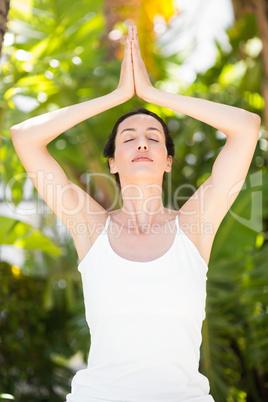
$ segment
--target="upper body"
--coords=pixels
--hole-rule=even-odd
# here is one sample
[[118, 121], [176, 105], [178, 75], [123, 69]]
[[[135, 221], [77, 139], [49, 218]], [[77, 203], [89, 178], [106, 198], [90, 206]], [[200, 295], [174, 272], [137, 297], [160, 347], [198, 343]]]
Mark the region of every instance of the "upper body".
[[[136, 30], [130, 27], [118, 88], [108, 95], [30, 119], [11, 128], [11, 135], [16, 150], [29, 176], [46, 203], [64, 223], [72, 235], [81, 265], [85, 267], [89, 258], [93, 258], [99, 271], [89, 270], [84, 272], [83, 283], [87, 288], [91, 286], [90, 278], [96, 280], [91, 292], [87, 293], [88, 301], [93, 293], [97, 300], [103, 289], [98, 278], [104, 281], [108, 279], [101, 274], [108, 264], [115, 264], [120, 269], [120, 261], [152, 264], [151, 261], [162, 261], [160, 256], [167, 256], [170, 251], [177, 247], [176, 254], [177, 261], [184, 261], [185, 267], [196, 274], [194, 281], [198, 281], [198, 271], [203, 272], [201, 265], [208, 264], [214, 237], [223, 218], [241, 189], [249, 168], [258, 138], [260, 122], [259, 116], [244, 110], [204, 100], [164, 92], [153, 87], [150, 81], [142, 59]], [[131, 98], [135, 93], [144, 100], [190, 116], [208, 124], [225, 133], [227, 137], [226, 143], [215, 160], [210, 177], [197, 190], [178, 211], [165, 208], [162, 202], [162, 188], [163, 174], [172, 171], [172, 154], [168, 151], [166, 129], [159, 119], [150, 114], [138, 113], [124, 118], [116, 127], [114, 138], [114, 149], [109, 156], [110, 173], [118, 175], [121, 187], [122, 207], [117, 210], [108, 212], [88, 194], [69, 180], [63, 170], [47, 151], [47, 144], [63, 132], [86, 119], [124, 102]], [[197, 338], [195, 345], [199, 346], [201, 323], [196, 327], [193, 320], [189, 323], [186, 317], [180, 317], [177, 322], [169, 321], [170, 329], [175, 328], [179, 335], [184, 324], [189, 331], [193, 328]], [[114, 288], [111, 306], [115, 304], [118, 297], [132, 282], [127, 278], [120, 288]], [[132, 273], [137, 280], [137, 291], [144, 289], [142, 271], [136, 270]], [[177, 218], [183, 233], [178, 243], [174, 242], [174, 226]], [[180, 298], [175, 285], [182, 286], [179, 274], [176, 270], [171, 295]], [[110, 221], [106, 243], [99, 237], [105, 227], [108, 216]], [[155, 299], [151, 306], [157, 306], [159, 292], [155, 292]], [[124, 293], [128, 299], [131, 306], [131, 293]], [[108, 259], [106, 252], [119, 258]], [[204, 292], [205, 277], [203, 276], [201, 285]], [[100, 321], [102, 329], [108, 322]], [[177, 304], [181, 305], [184, 301], [177, 298]], [[159, 316], [150, 329], [157, 325]], [[152, 281], [148, 280], [147, 285], [152, 287]], [[100, 340], [103, 334], [102, 330], [98, 335]], [[99, 249], [100, 244], [108, 250]], [[111, 292], [113, 288], [109, 286], [106, 290]], [[212, 399], [197, 399], [206, 402]], [[95, 331], [94, 321], [90, 324]], [[172, 348], [175, 344], [176, 339], [172, 340]], [[110, 272], [106, 270], [104, 274], [109, 276]], [[188, 335], [183, 338], [187, 344]], [[168, 268], [173, 269], [168, 260]], [[103, 302], [102, 298], [95, 309]], [[120, 308], [125, 307], [121, 301]], [[106, 345], [104, 338], [102, 348]], [[146, 297], [140, 300], [145, 303]], [[127, 275], [121, 270], [121, 275]], [[106, 308], [110, 307], [106, 302]], [[163, 282], [165, 277], [161, 276]]]
[[205, 317], [207, 265], [193, 244], [181, 229], [178, 214], [173, 221], [168, 221], [165, 226], [173, 232], [172, 244], [163, 255], [148, 261], [134, 261], [117, 254], [110, 244], [110, 235], [115, 229], [109, 214], [105, 227], [78, 267], [82, 277], [86, 319], [90, 329], [91, 339], [87, 368], [78, 371], [72, 381], [72, 391], [67, 396], [67, 402], [123, 401], [128, 402], [213, 402], [213, 398], [209, 395], [209, 383], [206, 377], [199, 372], [199, 364], [202, 323]]
[[[47, 204], [64, 223], [73, 237], [80, 262], [99, 236], [99, 224], [104, 226], [109, 212], [113, 222], [122, 228], [124, 235], [117, 238], [111, 234], [112, 245], [120, 255], [139, 261], [152, 259], [164, 253], [170, 245], [172, 234], [161, 232], [161, 228], [167, 220], [171, 220], [179, 213], [181, 225], [204, 259], [208, 263], [214, 237], [223, 218], [241, 189], [252, 159], [257, 141], [260, 123], [259, 116], [241, 109], [207, 101], [164, 92], [153, 87], [150, 81], [140, 53], [137, 30], [130, 28], [118, 87], [115, 91], [105, 96], [30, 119], [11, 128], [11, 135], [17, 152], [32, 181]], [[61, 133], [83, 120], [126, 101], [135, 94], [148, 102], [166, 107], [193, 117], [213, 126], [227, 135], [227, 142], [216, 159], [210, 177], [199, 187], [195, 193], [182, 207], [179, 212], [168, 209], [163, 206], [161, 199], [163, 173], [171, 171], [172, 159], [167, 153], [163, 128], [159, 121], [150, 116], [141, 114], [127, 118], [119, 124], [115, 141], [115, 151], [113, 157], [109, 158], [111, 173], [119, 173], [122, 192], [123, 206], [119, 210], [108, 212], [85, 192], [69, 180], [63, 170], [47, 151], [46, 145]], [[133, 158], [145, 153], [153, 162], [132, 162]], [[158, 224], [159, 229], [157, 236], [149, 230], [145, 235], [143, 227]], [[85, 224], [85, 230], [82, 235], [76, 228], [81, 223]], [[206, 223], [212, 230], [202, 231], [201, 222]], [[46, 174], [40, 175], [36, 173], [41, 169]], [[140, 190], [137, 198], [136, 184]], [[155, 130], [146, 130], [151, 126]], [[51, 181], [51, 171], [54, 175]], [[131, 230], [127, 229], [130, 224]]]

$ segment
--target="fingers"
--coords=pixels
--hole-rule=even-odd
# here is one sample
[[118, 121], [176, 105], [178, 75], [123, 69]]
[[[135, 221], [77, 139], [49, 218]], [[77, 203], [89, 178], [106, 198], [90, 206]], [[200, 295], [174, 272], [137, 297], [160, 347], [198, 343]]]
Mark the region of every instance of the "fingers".
[[133, 40], [133, 27], [131, 26], [129, 26], [128, 31], [128, 38], [130, 41]]
[[129, 31], [126, 43], [125, 45], [124, 56], [123, 62], [130, 63], [131, 63], [131, 57], [132, 59], [131, 52], [131, 44], [130, 35], [130, 31]]
[[134, 26], [129, 26], [128, 31], [128, 35], [127, 37], [131, 42], [134, 38]]
[[133, 47], [133, 43], [135, 40], [136, 39], [137, 41], [137, 30], [136, 26], [129, 26], [128, 31], [127, 39], [126, 43], [126, 47], [127, 49], [131, 49]]
[[138, 34], [136, 25], [132, 26], [129, 26], [128, 30], [128, 34], [127, 39], [128, 40], [133, 43], [137, 43], [138, 47], [139, 45], [138, 38]]
[[132, 28], [132, 41], [131, 39], [132, 54], [133, 58], [137, 58], [141, 60], [143, 60], [142, 59], [139, 42], [138, 35], [138, 33], [136, 25], [135, 24]]
[[129, 26], [128, 31], [127, 40], [125, 48], [124, 57], [124, 61], [123, 59], [124, 64], [129, 65], [131, 64], [133, 72], [134, 70], [134, 64], [138, 67], [140, 68], [144, 63], [142, 59], [139, 43], [138, 36], [137, 28], [135, 24], [134, 26]]
[[138, 36], [137, 27], [135, 24], [133, 27], [133, 40], [137, 40], [138, 42]]

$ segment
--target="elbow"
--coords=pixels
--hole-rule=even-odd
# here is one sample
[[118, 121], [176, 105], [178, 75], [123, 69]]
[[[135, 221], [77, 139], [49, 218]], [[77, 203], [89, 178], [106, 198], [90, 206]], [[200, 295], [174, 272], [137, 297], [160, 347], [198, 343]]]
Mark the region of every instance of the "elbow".
[[261, 119], [259, 115], [254, 113], [252, 114], [253, 116], [254, 123], [257, 128], [258, 132], [259, 131], [261, 123]]
[[10, 135], [13, 142], [14, 142], [16, 135], [17, 137], [18, 130], [16, 125], [15, 125], [11, 127], [10, 130]]
[[254, 113], [251, 113], [250, 119], [250, 123], [248, 127], [250, 128], [250, 132], [254, 134], [252, 135], [255, 135], [257, 141], [259, 137], [259, 132], [261, 123], [261, 119], [259, 115]]
[[10, 128], [10, 135], [13, 142], [14, 144], [15, 140], [17, 142], [21, 137], [22, 132], [21, 131], [19, 127], [19, 124], [15, 125]]

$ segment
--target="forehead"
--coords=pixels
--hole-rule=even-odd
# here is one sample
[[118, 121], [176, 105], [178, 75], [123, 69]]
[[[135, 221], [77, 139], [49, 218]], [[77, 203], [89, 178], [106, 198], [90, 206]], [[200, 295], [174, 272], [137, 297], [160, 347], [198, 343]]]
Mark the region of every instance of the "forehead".
[[143, 128], [145, 129], [150, 127], [154, 127], [158, 129], [164, 134], [163, 128], [161, 123], [156, 119], [153, 117], [149, 115], [142, 114], [138, 114], [129, 117], [124, 120], [119, 124], [117, 132], [118, 134], [123, 130], [127, 128], [132, 128], [136, 129]]

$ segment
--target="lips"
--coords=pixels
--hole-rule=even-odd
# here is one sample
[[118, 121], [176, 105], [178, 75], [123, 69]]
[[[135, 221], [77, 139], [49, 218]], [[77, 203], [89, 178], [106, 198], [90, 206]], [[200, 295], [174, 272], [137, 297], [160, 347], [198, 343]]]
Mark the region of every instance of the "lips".
[[152, 159], [148, 158], [150, 157], [144, 156], [139, 156], [135, 157], [132, 161], [133, 162], [144, 162], [142, 161], [147, 162], [152, 162]]

